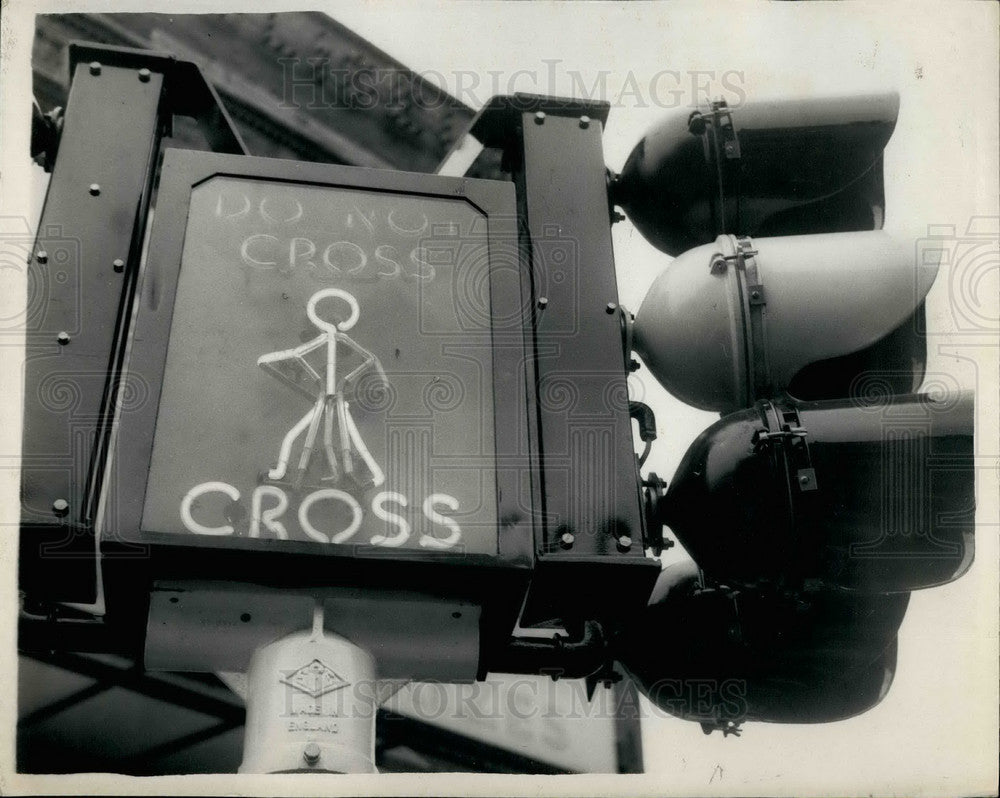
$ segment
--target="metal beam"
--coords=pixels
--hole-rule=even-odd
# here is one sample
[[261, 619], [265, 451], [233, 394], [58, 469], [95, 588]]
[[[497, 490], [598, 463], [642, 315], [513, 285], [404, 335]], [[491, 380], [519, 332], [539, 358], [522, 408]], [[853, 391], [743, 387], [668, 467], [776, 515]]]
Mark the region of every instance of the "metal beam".
[[42, 722], [68, 709], [105, 692], [110, 688], [110, 686], [99, 681], [66, 697], [50, 703], [30, 713], [19, 718], [17, 723], [18, 729], [22, 730]]
[[145, 674], [136, 666], [118, 666], [90, 657], [76, 654], [54, 653], [48, 655], [32, 653], [24, 655], [38, 661], [94, 678], [137, 693], [238, 724], [242, 724], [245, 716], [245, 710], [239, 698], [233, 694], [228, 698], [223, 698], [223, 690], [213, 691], [192, 681], [187, 685], [181, 677], [152, 676]]

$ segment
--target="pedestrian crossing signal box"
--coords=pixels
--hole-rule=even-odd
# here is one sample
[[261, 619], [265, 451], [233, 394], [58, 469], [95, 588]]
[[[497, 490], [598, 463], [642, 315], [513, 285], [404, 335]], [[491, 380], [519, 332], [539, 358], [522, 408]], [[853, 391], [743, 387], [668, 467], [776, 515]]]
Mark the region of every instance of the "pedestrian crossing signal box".
[[[167, 56], [87, 45], [72, 51], [73, 92], [42, 220], [57, 219], [81, 242], [78, 297], [59, 285], [31, 344], [40, 353], [27, 363], [20, 585], [34, 614], [22, 624], [22, 642], [48, 649], [65, 641], [63, 615], [102, 616], [78, 634], [84, 645], [128, 649], [158, 641], [176, 666], [179, 633], [160, 634], [164, 608], [205, 632], [205, 618], [182, 611], [205, 584], [257, 590], [258, 606], [218, 620], [210, 649], [236, 624], [244, 643], [279, 594], [352, 595], [382, 620], [359, 618], [368, 629], [391, 625], [403, 665], [414, 650], [440, 649], [439, 660], [470, 665], [462, 671], [594, 673], [606, 664], [605, 628], [645, 602], [660, 566], [644, 553], [650, 517], [638, 474], [626, 380], [628, 366], [614, 271], [602, 136], [608, 106], [543, 98], [490, 104], [473, 125], [489, 132], [489, 149], [508, 147], [515, 170], [485, 180], [250, 157], [207, 82], [202, 102], [176, 107], [181, 94], [163, 88], [192, 82]], [[195, 116], [223, 153], [160, 148], [172, 115]], [[406, 613], [434, 603], [456, 635], [481, 650], [465, 657], [426, 641], [431, 622]], [[105, 129], [126, 94], [151, 126], [111, 145]], [[60, 472], [30, 465], [72, 448], [72, 463]], [[546, 641], [520, 640], [517, 627], [545, 627]], [[40, 239], [32, 273], [48, 280], [48, 266]], [[45, 395], [45, 386], [68, 380], [70, 400]], [[66, 327], [72, 310], [87, 311], [87, 325]], [[183, 600], [163, 585], [180, 585], [189, 595]], [[86, 203], [73, 192], [86, 185]]]
[[458, 563], [469, 566], [525, 566], [531, 564], [534, 510], [528, 409], [534, 406], [530, 345], [531, 288], [520, 267], [513, 184], [357, 169], [207, 153], [167, 150], [146, 262], [137, 287], [132, 334], [123, 372], [142, 382], [149, 400], [132, 408], [120, 403], [114, 454], [103, 501], [105, 541], [119, 534], [124, 541], [185, 547], [308, 554], [372, 561]]

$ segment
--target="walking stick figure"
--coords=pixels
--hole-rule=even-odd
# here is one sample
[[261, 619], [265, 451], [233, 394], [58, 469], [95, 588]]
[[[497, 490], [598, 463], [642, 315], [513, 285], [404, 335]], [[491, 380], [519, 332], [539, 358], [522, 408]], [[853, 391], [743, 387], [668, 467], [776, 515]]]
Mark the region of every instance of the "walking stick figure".
[[[344, 389], [365, 370], [372, 369], [386, 385], [388, 380], [378, 358], [344, 334], [357, 323], [361, 312], [354, 295], [340, 289], [328, 288], [315, 293], [309, 300], [306, 310], [308, 318], [322, 332], [317, 337], [297, 347], [262, 355], [257, 362], [259, 366], [314, 402], [312, 408], [286, 433], [280, 448], [277, 465], [268, 472], [270, 480], [282, 480], [286, 476], [293, 446], [297, 438], [305, 432], [305, 439], [292, 482], [294, 489], [300, 489], [312, 457], [321, 420], [324, 424], [323, 446], [330, 469], [330, 479], [337, 483], [343, 476], [355, 477], [356, 470], [353, 455], [355, 451], [367, 468], [375, 488], [385, 481], [384, 473], [367, 448], [351, 415], [349, 402], [345, 400]], [[317, 314], [317, 303], [326, 298], [337, 298], [347, 303], [350, 313], [345, 321], [328, 322]], [[337, 368], [338, 344], [359, 355], [362, 363], [343, 376], [338, 376]], [[319, 350], [325, 356], [322, 374], [307, 361], [306, 356]], [[338, 431], [334, 442], [334, 426]]]

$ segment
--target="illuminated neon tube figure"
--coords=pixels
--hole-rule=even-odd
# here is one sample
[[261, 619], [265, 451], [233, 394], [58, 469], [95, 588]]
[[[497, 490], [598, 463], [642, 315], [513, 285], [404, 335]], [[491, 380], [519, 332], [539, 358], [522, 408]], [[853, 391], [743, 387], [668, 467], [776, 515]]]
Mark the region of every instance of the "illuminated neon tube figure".
[[[377, 357], [359, 345], [346, 334], [358, 321], [360, 314], [358, 302], [352, 294], [338, 288], [327, 288], [312, 295], [306, 307], [308, 319], [322, 332], [317, 337], [297, 347], [261, 355], [256, 364], [298, 391], [313, 398], [303, 382], [313, 386], [316, 393], [313, 406], [286, 434], [280, 447], [277, 465], [268, 472], [268, 479], [285, 480], [295, 441], [305, 432], [303, 447], [291, 481], [296, 490], [301, 488], [315, 448], [321, 420], [324, 424], [323, 445], [331, 473], [328, 479], [338, 483], [344, 476], [357, 478], [353, 453], [357, 453], [369, 471], [374, 486], [378, 488], [385, 480], [384, 473], [366, 446], [351, 415], [350, 404], [345, 398], [345, 388], [366, 370], [372, 370], [384, 384], [388, 385], [388, 379]], [[326, 298], [336, 298], [348, 303], [349, 314], [346, 320], [330, 323], [317, 314], [317, 303]], [[338, 376], [337, 365], [338, 345], [354, 352], [361, 358], [361, 363], [343, 376]], [[307, 361], [306, 356], [322, 349], [325, 361], [322, 374]], [[334, 426], [338, 439], [334, 442]]]

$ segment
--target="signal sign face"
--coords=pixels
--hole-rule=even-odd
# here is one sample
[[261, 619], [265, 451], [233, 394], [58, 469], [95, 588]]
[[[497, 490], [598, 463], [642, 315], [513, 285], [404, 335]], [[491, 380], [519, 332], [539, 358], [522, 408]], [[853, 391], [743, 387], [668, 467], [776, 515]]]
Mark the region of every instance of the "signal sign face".
[[[498, 517], [491, 272], [505, 255], [487, 247], [487, 216], [465, 199], [217, 176], [191, 190], [141, 522], [143, 530], [194, 537], [307, 542], [334, 549], [344, 546], [496, 554]], [[137, 316], [153, 301], [148, 274]]]

